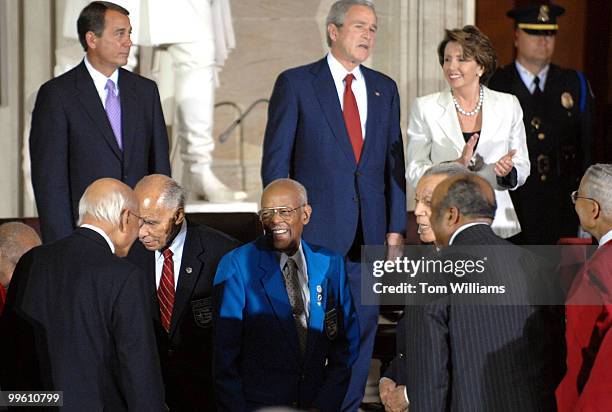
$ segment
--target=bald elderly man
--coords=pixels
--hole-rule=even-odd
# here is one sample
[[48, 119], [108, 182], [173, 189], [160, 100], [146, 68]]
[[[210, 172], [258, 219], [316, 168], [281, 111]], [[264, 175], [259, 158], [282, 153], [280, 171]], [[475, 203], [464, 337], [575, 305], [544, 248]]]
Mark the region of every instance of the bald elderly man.
[[148, 301], [152, 308], [158, 347], [166, 391], [166, 402], [171, 410], [216, 410], [212, 376], [212, 286], [217, 265], [222, 256], [239, 245], [237, 241], [222, 233], [204, 225], [199, 226], [188, 223], [185, 217], [185, 190], [174, 180], [164, 175], [149, 175], [140, 180], [135, 188], [140, 213], [143, 223], [139, 233], [140, 245], [134, 246], [129, 258], [146, 272]]
[[139, 269], [124, 259], [137, 236], [142, 221], [137, 215], [137, 201], [132, 189], [116, 179], [106, 178], [93, 182], [85, 191], [79, 202], [79, 227], [70, 235], [58, 241], [35, 248], [24, 255], [17, 265], [8, 293], [5, 309], [0, 321], [0, 352], [5, 357], [0, 373], [0, 384], [4, 390], [48, 390], [63, 391], [63, 411], [107, 410], [112, 411], [165, 411], [161, 374], [149, 306], [145, 299], [145, 277]]
[[215, 295], [218, 299], [214, 337], [215, 375], [219, 411], [238, 412], [252, 411], [268, 406], [287, 406], [301, 410], [339, 411], [348, 387], [352, 365], [357, 356], [359, 343], [359, 331], [342, 255], [305, 242], [302, 238], [303, 227], [309, 222], [312, 212], [304, 186], [292, 179], [277, 179], [264, 188], [259, 215], [265, 231], [264, 236], [229, 253], [221, 260], [215, 279]]
[[19, 222], [9, 222], [0, 225], [0, 315], [2, 313], [6, 297], [7, 290], [17, 263], [21, 257], [32, 248], [40, 245], [41, 241], [36, 231], [29, 226]]
[[[465, 297], [450, 294], [430, 305], [414, 306], [405, 313], [406, 329], [410, 332], [406, 339], [406, 387], [411, 412], [449, 410], [458, 411], [553, 411], [556, 407], [554, 392], [562, 376], [563, 366], [563, 313], [556, 307], [508, 304], [505, 295], [490, 296], [487, 304], [465, 304]], [[474, 253], [486, 256], [485, 272], [479, 275], [478, 281], [493, 285], [503, 285], [519, 302], [532, 302], [534, 291], [549, 291], [553, 289], [534, 256], [496, 235], [491, 228], [497, 205], [492, 187], [482, 178], [474, 174], [460, 174], [448, 178], [437, 185], [432, 195], [431, 204], [432, 212], [430, 220], [436, 244], [442, 248], [442, 255], [448, 259], [464, 259], [467, 246], [470, 260], [474, 261]], [[464, 276], [462, 282], [474, 282], [474, 277]]]

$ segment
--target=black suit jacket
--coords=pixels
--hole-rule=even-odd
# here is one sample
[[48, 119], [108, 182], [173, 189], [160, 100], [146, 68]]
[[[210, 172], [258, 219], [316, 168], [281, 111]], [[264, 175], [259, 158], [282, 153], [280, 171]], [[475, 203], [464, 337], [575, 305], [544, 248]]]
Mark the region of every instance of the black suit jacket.
[[[563, 375], [564, 354], [563, 345], [563, 308], [531, 305], [473, 305], [453, 304], [455, 298], [451, 295], [429, 305], [409, 307], [405, 314], [406, 322], [407, 388], [411, 411], [551, 411], [556, 409], [554, 391]], [[497, 278], [491, 283], [500, 282], [511, 286], [513, 291], [523, 293], [527, 301], [534, 286], [548, 280], [540, 277], [537, 258], [520, 248], [496, 236], [488, 225], [478, 225], [466, 229], [456, 236], [453, 245], [470, 245], [487, 246], [487, 273]]]
[[118, 79], [122, 116], [123, 151], [119, 148], [100, 98], [83, 61], [72, 70], [45, 83], [39, 90], [32, 118], [30, 141], [32, 180], [41, 226], [42, 235], [45, 243], [71, 234], [78, 216], [78, 202], [86, 187], [98, 178], [111, 177], [119, 180], [132, 187], [144, 176], [155, 173], [170, 174], [167, 134], [158, 91], [154, 82], [120, 68]]
[[64, 411], [106, 410], [111, 411], [164, 411], [163, 386], [149, 306], [146, 302], [144, 274], [131, 263], [112, 254], [107, 243], [98, 233], [86, 228], [79, 228], [71, 235], [57, 242], [36, 248], [24, 255], [17, 266], [9, 289], [6, 307], [0, 320], [0, 347], [3, 358], [0, 376], [3, 390], [55, 390], [64, 392]]
[[193, 411], [198, 410], [215, 411], [215, 403], [212, 376], [212, 286], [218, 263], [225, 254], [239, 245], [237, 241], [224, 234], [209, 227], [188, 224], [169, 334], [161, 326], [155, 279], [155, 256], [139, 244], [132, 249], [129, 258], [147, 273], [149, 300], [154, 312], [153, 316], [166, 391], [166, 402], [172, 411]]

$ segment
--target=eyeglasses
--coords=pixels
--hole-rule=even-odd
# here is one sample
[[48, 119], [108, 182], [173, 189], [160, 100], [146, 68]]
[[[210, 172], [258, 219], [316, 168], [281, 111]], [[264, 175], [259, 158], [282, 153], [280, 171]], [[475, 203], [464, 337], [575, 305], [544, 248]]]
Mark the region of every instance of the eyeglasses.
[[143, 218], [132, 211], [128, 209], [127, 209], [129, 214], [131, 214], [138, 218], [138, 227], [140, 228], [144, 225], [145, 221], [144, 218]]
[[584, 199], [590, 200], [598, 204], [599, 204], [595, 199], [578, 195], [578, 191], [576, 190], [572, 192], [570, 196], [573, 204], [576, 204], [577, 199], [581, 198]]
[[274, 218], [275, 214], [278, 214], [281, 219], [285, 221], [289, 220], [292, 216], [293, 212], [305, 206], [305, 203], [299, 206], [294, 208], [285, 207], [269, 208], [264, 208], [259, 211], [258, 214], [261, 221], [266, 221], [270, 220]]

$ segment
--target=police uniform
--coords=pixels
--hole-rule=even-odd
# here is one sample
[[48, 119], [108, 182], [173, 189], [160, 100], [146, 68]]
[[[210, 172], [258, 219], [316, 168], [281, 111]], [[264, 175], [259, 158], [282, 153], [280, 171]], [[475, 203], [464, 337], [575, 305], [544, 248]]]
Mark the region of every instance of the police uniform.
[[[578, 187], [582, 175], [591, 162], [592, 138], [592, 119], [593, 97], [587, 81], [582, 73], [571, 69], [563, 69], [551, 63], [541, 73], [547, 70], [543, 91], [532, 93], [519, 74], [520, 64], [514, 62], [497, 71], [489, 83], [491, 89], [516, 95], [523, 110], [531, 168], [530, 176], [525, 185], [510, 193], [523, 231], [515, 241], [525, 244], [556, 244], [559, 237], [576, 236], [578, 228], [578, 220], [569, 194]], [[557, 31], [556, 17], [564, 12], [563, 7], [552, 5], [537, 5], [510, 10], [507, 15], [517, 20], [516, 27], [530, 34], [549, 35]]]

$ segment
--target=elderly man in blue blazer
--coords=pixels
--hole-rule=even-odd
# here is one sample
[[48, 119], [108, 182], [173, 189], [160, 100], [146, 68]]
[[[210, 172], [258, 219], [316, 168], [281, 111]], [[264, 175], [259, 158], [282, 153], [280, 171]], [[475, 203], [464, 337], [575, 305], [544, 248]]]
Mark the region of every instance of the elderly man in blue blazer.
[[349, 381], [351, 370], [359, 345], [359, 333], [342, 257], [334, 252], [305, 242], [301, 238], [303, 227], [309, 222], [312, 212], [304, 187], [291, 179], [280, 179], [273, 182], [264, 190], [260, 215], [266, 235], [227, 254], [220, 262], [215, 279], [215, 293], [217, 304], [214, 332], [214, 367], [218, 410], [235, 412], [256, 410], [266, 406], [279, 406], [335, 412], [340, 409]]
[[328, 248], [347, 257], [346, 262], [351, 289], [356, 305], [361, 333], [361, 347], [359, 357], [353, 368], [350, 386], [344, 408], [353, 411], [357, 410], [363, 396], [377, 326], [378, 306], [361, 305], [361, 276], [360, 257], [361, 245], [402, 245], [406, 224], [405, 172], [400, 121], [400, 102], [396, 84], [391, 78], [361, 65], [371, 54], [376, 35], [377, 20], [373, 4], [365, 0], [340, 0], [333, 4], [327, 18], [327, 40], [330, 50], [326, 57], [312, 64], [287, 70], [279, 75], [271, 98], [263, 151], [262, 178], [264, 186], [276, 178], [289, 177], [302, 183], [308, 190], [311, 203], [316, 211], [304, 233], [305, 240]]

